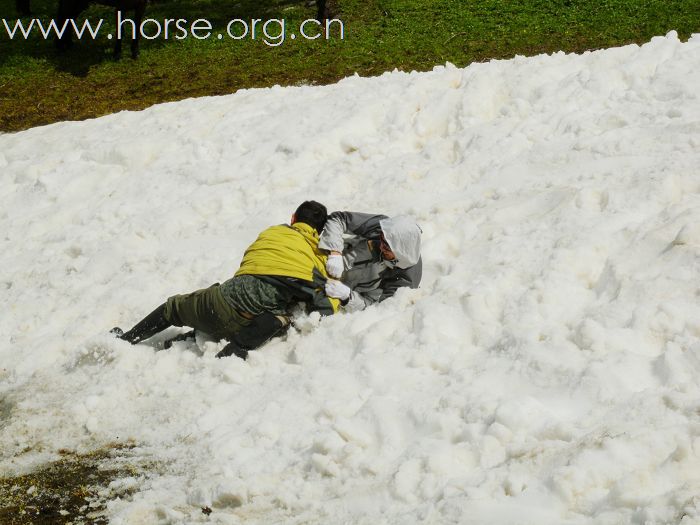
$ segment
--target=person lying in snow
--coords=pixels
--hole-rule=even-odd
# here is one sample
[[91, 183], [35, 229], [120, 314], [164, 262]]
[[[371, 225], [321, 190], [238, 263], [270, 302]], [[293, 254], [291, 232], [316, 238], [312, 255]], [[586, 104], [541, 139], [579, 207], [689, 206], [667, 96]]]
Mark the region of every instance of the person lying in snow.
[[330, 214], [317, 246], [330, 252], [326, 265], [327, 273], [334, 278], [326, 281], [325, 290], [328, 296], [340, 299], [344, 309], [349, 312], [361, 310], [374, 303], [382, 301], [394, 295], [398, 288], [407, 286], [413, 288], [418, 288], [422, 275], [422, 262], [420, 254], [420, 243], [422, 231], [413, 218], [406, 216], [389, 217], [380, 215], [343, 211]]
[[[256, 349], [271, 338], [284, 332], [289, 324], [289, 310], [296, 302], [306, 303], [308, 309], [326, 315], [335, 313], [339, 307], [339, 300], [326, 296], [323, 291], [328, 276], [325, 268], [327, 255], [318, 248], [319, 234], [327, 221], [327, 209], [316, 201], [307, 201], [299, 206], [292, 217], [291, 225], [277, 225], [264, 230], [245, 252], [239, 269], [231, 279], [191, 293], [171, 297], [126, 333], [117, 327], [112, 330], [120, 339], [137, 344], [171, 326], [188, 326], [206, 333], [218, 340], [225, 339], [229, 342], [215, 357], [226, 357], [234, 354], [244, 360], [249, 351]], [[166, 349], [175, 341], [193, 336], [192, 331], [165, 342]]]

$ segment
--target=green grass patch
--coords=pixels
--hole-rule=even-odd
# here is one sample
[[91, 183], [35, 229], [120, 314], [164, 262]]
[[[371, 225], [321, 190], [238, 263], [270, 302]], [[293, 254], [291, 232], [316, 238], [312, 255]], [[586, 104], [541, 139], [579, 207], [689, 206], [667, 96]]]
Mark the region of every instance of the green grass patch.
[[[683, 39], [700, 30], [700, 0], [466, 0], [337, 0], [336, 14], [344, 23], [345, 39], [290, 40], [274, 48], [265, 45], [262, 40], [200, 39], [142, 41], [140, 59], [131, 61], [127, 42], [121, 62], [112, 59], [112, 43], [106, 38], [77, 42], [71, 51], [59, 55], [52, 43], [35, 35], [27, 41], [10, 41], [0, 25], [0, 131], [14, 131], [52, 122], [90, 118], [126, 109], [138, 110], [156, 103], [198, 96], [228, 94], [242, 88], [287, 85], [331, 83], [356, 72], [367, 77], [392, 69], [424, 71], [449, 61], [461, 67], [475, 61], [562, 51], [575, 52], [649, 41], [650, 37], [676, 30]], [[288, 32], [293, 32], [303, 20], [315, 16], [314, 2], [295, 0], [190, 0], [158, 0], [147, 7], [146, 17], [161, 20], [168, 18], [208, 18], [214, 26], [213, 34], [224, 33], [228, 19], [284, 18]], [[107, 19], [104, 35], [114, 28], [112, 9], [95, 5], [83, 14], [92, 20]], [[35, 0], [32, 7], [35, 16], [47, 21], [55, 15], [55, 3], [47, 0]], [[0, 12], [14, 18], [14, 0], [0, 0]]]

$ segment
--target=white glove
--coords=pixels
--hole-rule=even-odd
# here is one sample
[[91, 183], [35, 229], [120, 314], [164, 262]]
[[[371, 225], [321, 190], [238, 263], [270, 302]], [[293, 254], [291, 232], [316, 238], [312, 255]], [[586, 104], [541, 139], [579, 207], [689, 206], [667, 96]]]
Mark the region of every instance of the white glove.
[[332, 277], [340, 278], [344, 270], [344, 264], [342, 255], [338, 254], [330, 254], [327, 259], [326, 267], [328, 274]]
[[333, 279], [327, 279], [325, 286], [325, 291], [327, 296], [339, 299], [343, 301], [347, 300], [350, 296], [351, 290], [348, 286], [341, 282]]

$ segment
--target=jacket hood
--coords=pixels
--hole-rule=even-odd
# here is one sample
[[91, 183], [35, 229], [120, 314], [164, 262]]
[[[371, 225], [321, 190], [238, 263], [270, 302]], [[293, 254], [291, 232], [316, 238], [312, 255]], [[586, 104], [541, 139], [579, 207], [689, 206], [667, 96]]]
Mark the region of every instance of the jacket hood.
[[290, 227], [300, 233], [313, 248], [316, 249], [319, 241], [319, 234], [315, 228], [306, 223], [300, 222], [296, 222], [290, 226]]
[[412, 217], [404, 215], [394, 217], [380, 220], [380, 226], [386, 240], [397, 259], [396, 265], [400, 268], [405, 269], [415, 265], [420, 258], [421, 229]]

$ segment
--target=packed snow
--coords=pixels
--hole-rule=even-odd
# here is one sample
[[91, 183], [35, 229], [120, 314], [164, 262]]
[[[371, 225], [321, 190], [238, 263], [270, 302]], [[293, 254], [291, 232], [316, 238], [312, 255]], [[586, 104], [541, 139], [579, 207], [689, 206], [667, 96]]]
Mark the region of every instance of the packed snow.
[[[448, 64], [426, 73], [390, 72], [376, 78], [349, 77], [332, 86], [272, 88], [166, 104], [83, 122], [63, 123], [0, 136], [0, 396], [0, 475], [15, 475], [57, 458], [59, 449], [87, 452], [116, 442], [136, 445], [130, 454], [149, 463], [147, 473], [116, 480], [103, 491], [110, 523], [325, 524], [648, 524], [700, 523], [700, 34], [683, 43], [672, 33], [641, 46], [479, 63], [460, 70]], [[294, 329], [243, 360], [213, 358], [223, 344], [203, 338], [158, 351], [157, 342], [180, 331], [174, 327], [150, 342], [133, 346], [107, 335], [113, 325], [128, 328], [168, 297], [223, 281], [234, 273], [246, 248], [265, 227], [286, 222], [297, 205], [307, 199], [318, 199], [331, 209], [413, 215], [423, 228], [423, 285], [361, 312], [324, 318], [299, 314]], [[131, 496], [110, 497], [110, 489], [131, 487]]]

